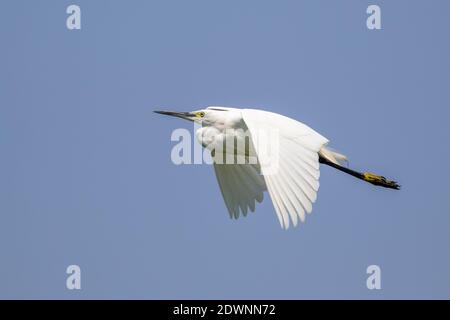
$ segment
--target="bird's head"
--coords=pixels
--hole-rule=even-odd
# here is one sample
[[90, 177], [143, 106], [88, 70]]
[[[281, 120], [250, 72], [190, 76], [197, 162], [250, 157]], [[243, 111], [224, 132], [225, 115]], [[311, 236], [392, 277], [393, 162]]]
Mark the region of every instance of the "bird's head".
[[226, 116], [225, 114], [228, 110], [227, 108], [223, 108], [207, 107], [209, 108], [188, 112], [163, 111], [153, 111], [156, 113], [176, 117], [195, 122], [202, 125], [211, 125], [215, 123]]

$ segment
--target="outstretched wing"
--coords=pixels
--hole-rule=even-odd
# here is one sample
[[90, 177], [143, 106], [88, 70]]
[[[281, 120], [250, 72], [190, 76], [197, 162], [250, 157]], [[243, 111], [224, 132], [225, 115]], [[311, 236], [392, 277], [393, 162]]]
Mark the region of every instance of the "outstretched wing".
[[[310, 213], [317, 196], [317, 192], [319, 188], [319, 158], [318, 153], [322, 147], [328, 143], [327, 139], [302, 123], [287, 117], [273, 113], [259, 110], [243, 109], [242, 116], [250, 132], [255, 151], [261, 166], [261, 171], [263, 175], [278, 218], [282, 228], [288, 228], [291, 220], [293, 225], [297, 225], [299, 219], [303, 222], [305, 218], [305, 212]], [[268, 159], [269, 155], [263, 149], [268, 145], [273, 146], [276, 141], [277, 159], [276, 170], [273, 170], [273, 158]], [[271, 139], [275, 133], [277, 135], [276, 139]]]
[[214, 168], [221, 192], [228, 210], [231, 218], [238, 218], [241, 211], [244, 216], [248, 214], [248, 209], [253, 213], [255, 209], [255, 201], [259, 202], [259, 203], [263, 201], [263, 194], [266, 189], [266, 187], [264, 179], [260, 173], [258, 165], [248, 164], [220, 164], [214, 163]]

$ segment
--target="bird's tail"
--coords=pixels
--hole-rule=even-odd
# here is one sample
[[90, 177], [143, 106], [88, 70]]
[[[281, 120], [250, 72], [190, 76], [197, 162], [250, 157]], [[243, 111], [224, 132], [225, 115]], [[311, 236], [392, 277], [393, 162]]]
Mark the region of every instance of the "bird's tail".
[[346, 156], [333, 150], [328, 147], [322, 147], [319, 153], [319, 155], [329, 161], [338, 165], [341, 165], [344, 161], [346, 164], [348, 160]]
[[382, 176], [378, 175], [368, 172], [361, 173], [350, 169], [346, 167], [342, 166], [340, 162], [347, 162], [347, 157], [339, 153], [329, 149], [330, 148], [323, 147], [319, 153], [319, 162], [330, 166], [364, 181], [368, 182], [374, 185], [381, 186], [387, 188], [399, 190], [400, 186], [397, 182], [390, 180]]

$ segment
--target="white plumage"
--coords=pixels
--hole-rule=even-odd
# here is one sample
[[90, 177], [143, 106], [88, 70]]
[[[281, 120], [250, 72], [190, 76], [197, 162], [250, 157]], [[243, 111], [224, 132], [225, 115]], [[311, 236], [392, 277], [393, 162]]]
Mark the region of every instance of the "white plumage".
[[[222, 127], [237, 129], [242, 128], [245, 123], [253, 142], [258, 139], [258, 143], [253, 143], [259, 163], [264, 163], [264, 159], [260, 158], [265, 154], [259, 152], [258, 147], [268, 145], [268, 141], [260, 140], [268, 137], [264, 134], [254, 137], [257, 132], [277, 132], [279, 146], [278, 169], [273, 173], [265, 173], [265, 167], [247, 164], [230, 164], [214, 165], [217, 178], [224, 199], [231, 216], [237, 218], [240, 212], [245, 216], [249, 210], [255, 211], [255, 201], [262, 202], [263, 191], [267, 190], [271, 198], [281, 226], [287, 229], [291, 223], [296, 226], [299, 220], [304, 222], [306, 213], [311, 213], [313, 204], [317, 197], [320, 176], [318, 154], [322, 147], [328, 143], [327, 139], [302, 123], [278, 114], [254, 109], [237, 109], [227, 108], [226, 115], [220, 116], [229, 124]], [[224, 113], [220, 111], [221, 107], [211, 107], [206, 110]]]
[[[325, 147], [330, 141], [303, 123], [275, 113], [253, 109], [244, 109], [217, 107], [209, 107], [205, 109], [192, 112], [175, 112], [157, 111], [157, 113], [175, 116], [197, 122], [203, 126], [195, 132], [198, 141], [212, 152], [215, 172], [222, 195], [231, 218], [238, 218], [241, 214], [245, 216], [255, 210], [256, 203], [263, 201], [265, 190], [269, 193], [281, 227], [287, 229], [290, 225], [297, 226], [299, 221], [304, 222], [307, 213], [311, 213], [313, 204], [316, 200], [319, 187], [320, 169], [319, 157], [323, 162], [363, 180], [382, 186], [398, 189], [397, 183], [369, 173], [362, 174], [340, 166], [339, 161], [347, 160], [345, 156]], [[239, 142], [245, 142], [246, 138], [250, 142], [246, 149], [239, 148]], [[234, 141], [230, 150], [227, 143], [228, 139]], [[239, 156], [248, 162], [235, 162]], [[228, 157], [224, 164], [224, 157]], [[231, 165], [229, 159], [233, 160]]]

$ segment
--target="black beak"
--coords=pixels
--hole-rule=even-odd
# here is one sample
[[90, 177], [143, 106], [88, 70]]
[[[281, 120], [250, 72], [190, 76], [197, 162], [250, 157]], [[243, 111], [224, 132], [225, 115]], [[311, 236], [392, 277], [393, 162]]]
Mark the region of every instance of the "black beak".
[[162, 111], [153, 111], [156, 113], [164, 115], [172, 116], [184, 119], [193, 121], [192, 117], [196, 116], [192, 113], [188, 112], [180, 112]]

